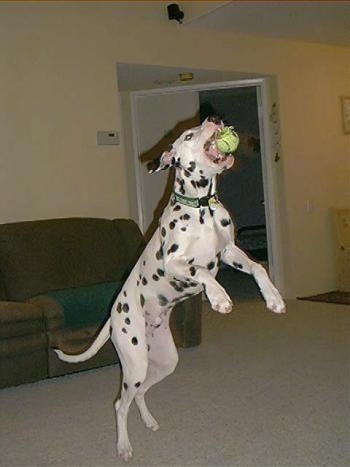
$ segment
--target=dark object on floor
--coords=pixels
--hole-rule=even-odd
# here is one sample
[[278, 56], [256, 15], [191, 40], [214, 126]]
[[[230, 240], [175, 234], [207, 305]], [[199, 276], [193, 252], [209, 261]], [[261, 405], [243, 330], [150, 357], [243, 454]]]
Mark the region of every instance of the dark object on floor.
[[346, 305], [350, 305], [350, 292], [338, 291], [334, 291], [326, 293], [308, 297], [298, 297], [299, 300], [304, 300], [322, 302], [340, 304]]

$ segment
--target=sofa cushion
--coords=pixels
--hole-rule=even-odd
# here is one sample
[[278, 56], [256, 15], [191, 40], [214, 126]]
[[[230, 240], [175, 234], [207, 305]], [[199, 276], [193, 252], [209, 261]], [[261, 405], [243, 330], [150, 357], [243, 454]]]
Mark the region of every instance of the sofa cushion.
[[97, 323], [101, 323], [107, 319], [114, 301], [122, 286], [121, 282], [110, 282], [86, 286], [52, 291], [45, 295], [58, 302], [62, 309], [64, 314], [66, 328], [77, 328], [91, 325]]
[[142, 236], [136, 224], [132, 220], [120, 219], [113, 220], [93, 218], [69, 218], [22, 222], [0, 225], [0, 259], [1, 289], [5, 288], [7, 299], [20, 301], [46, 292], [50, 290], [57, 290], [91, 284], [121, 280], [125, 275], [131, 261], [139, 248]]

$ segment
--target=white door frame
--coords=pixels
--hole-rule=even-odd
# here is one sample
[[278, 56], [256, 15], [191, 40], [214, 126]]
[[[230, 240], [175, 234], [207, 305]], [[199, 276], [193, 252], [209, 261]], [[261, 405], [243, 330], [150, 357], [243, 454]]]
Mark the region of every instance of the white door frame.
[[282, 282], [282, 268], [281, 259], [278, 254], [278, 247], [280, 239], [277, 238], [279, 230], [277, 226], [276, 183], [273, 167], [274, 162], [273, 157], [273, 141], [270, 126], [270, 114], [269, 109], [271, 108], [269, 82], [269, 78], [258, 78], [254, 79], [249, 79], [192, 85], [177, 86], [158, 89], [138, 90], [130, 93], [132, 135], [133, 153], [136, 182], [136, 192], [139, 223], [141, 231], [144, 227], [141, 198], [140, 166], [139, 157], [140, 152], [137, 135], [137, 98], [170, 93], [193, 92], [239, 87], [256, 87], [257, 91], [259, 126], [261, 150], [261, 156], [263, 179], [267, 236], [269, 259], [269, 271], [271, 278], [275, 281], [277, 285]]

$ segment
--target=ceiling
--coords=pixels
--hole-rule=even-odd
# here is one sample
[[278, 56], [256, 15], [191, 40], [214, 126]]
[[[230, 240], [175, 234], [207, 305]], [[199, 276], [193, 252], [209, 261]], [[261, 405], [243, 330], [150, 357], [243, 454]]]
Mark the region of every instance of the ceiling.
[[[179, 25], [174, 21], [169, 22], [166, 13], [166, 7], [165, 2], [149, 2], [149, 4], [156, 5], [160, 11], [164, 11], [164, 20], [179, 28], [195, 28], [234, 33], [260, 35], [267, 37], [282, 38], [296, 41], [313, 42], [350, 47], [350, 1], [312, 1], [187, 1], [179, 2], [180, 9], [184, 11], [185, 16], [183, 25]], [[163, 88], [175, 86], [183, 86], [187, 84], [203, 84], [216, 82], [241, 80], [262, 77], [262, 75], [215, 70], [198, 69], [179, 67], [155, 66], [140, 64], [118, 63], [117, 68], [119, 91], [128, 91]], [[180, 81], [179, 74], [185, 72], [193, 72], [194, 80], [186, 83]]]
[[219, 31], [242, 34], [249, 34], [307, 42], [313, 42], [350, 47], [350, 1], [318, 1], [239, 1], [221, 2], [210, 2], [212, 6], [211, 11], [199, 16], [191, 17], [186, 21], [186, 2], [180, 3], [185, 15], [183, 27], [210, 29]]

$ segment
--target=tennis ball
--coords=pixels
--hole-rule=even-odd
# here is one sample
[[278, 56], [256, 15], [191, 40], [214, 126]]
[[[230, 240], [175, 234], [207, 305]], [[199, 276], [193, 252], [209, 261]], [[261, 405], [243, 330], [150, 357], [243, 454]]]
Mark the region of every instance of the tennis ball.
[[224, 153], [226, 154], [234, 152], [237, 148], [239, 143], [239, 138], [237, 134], [232, 128], [228, 127], [224, 127], [220, 132], [217, 137], [216, 140], [216, 145], [219, 151]]

